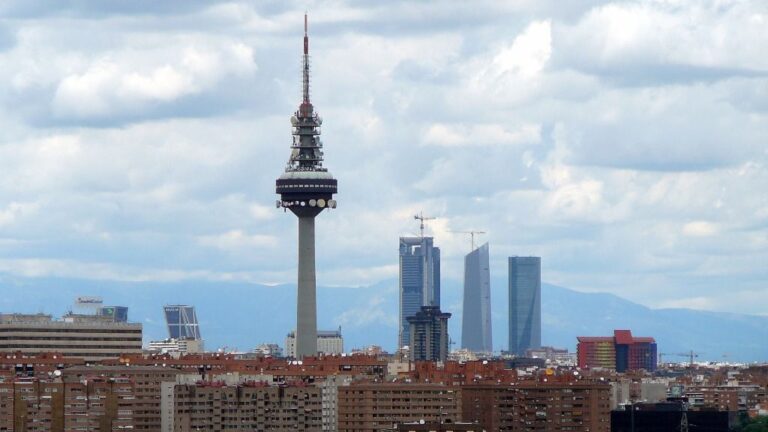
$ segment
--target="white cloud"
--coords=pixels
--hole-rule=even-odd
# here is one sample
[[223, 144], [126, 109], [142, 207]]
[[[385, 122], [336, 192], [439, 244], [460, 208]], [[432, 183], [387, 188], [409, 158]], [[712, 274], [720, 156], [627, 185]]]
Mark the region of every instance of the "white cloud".
[[38, 203], [27, 203], [11, 202], [4, 209], [0, 208], [0, 227], [11, 225], [19, 219], [31, 213], [36, 212], [39, 206]]
[[226, 41], [221, 43], [199, 45], [193, 42], [171, 49], [148, 48], [144, 50], [142, 59], [137, 62], [137, 53], [131, 51], [111, 53], [107, 56], [95, 59], [85, 66], [85, 70], [67, 75], [58, 83], [52, 103], [54, 114], [60, 118], [98, 118], [118, 114], [135, 113], [150, 106], [169, 102], [211, 90], [225, 78], [251, 77], [256, 70], [253, 50], [241, 42]]
[[495, 55], [490, 64], [477, 78], [478, 80], [495, 82], [507, 78], [511, 75], [523, 78], [532, 78], [538, 75], [546, 65], [552, 53], [551, 26], [550, 21], [534, 21], [521, 34], [516, 37], [510, 46], [504, 48]]
[[441, 146], [471, 146], [496, 145], [537, 144], [541, 139], [541, 125], [529, 124], [523, 125], [513, 130], [509, 130], [502, 125], [496, 124], [463, 125], [459, 124], [441, 124], [432, 124], [426, 131], [423, 140], [425, 144]]
[[555, 43], [561, 55], [580, 67], [584, 67], [590, 70], [614, 70], [632, 77], [637, 75], [629, 69], [636, 68], [636, 72], [654, 75], [665, 75], [665, 69], [653, 70], [653, 66], [688, 66], [704, 68], [741, 69], [765, 72], [768, 68], [768, 61], [760, 52], [768, 41], [767, 25], [768, 15], [758, 2], [713, 1], [672, 3], [659, 1], [611, 3], [596, 7], [583, 16], [575, 25], [558, 26], [555, 30]]
[[278, 239], [273, 236], [258, 234], [249, 235], [241, 230], [232, 230], [230, 231], [216, 235], [201, 236], [198, 240], [201, 245], [216, 248], [227, 251], [234, 252], [255, 248], [268, 247], [275, 247], [278, 243]]
[[705, 221], [693, 221], [687, 223], [682, 227], [682, 231], [684, 235], [692, 237], [708, 237], [717, 234], [719, 230], [717, 225], [713, 223]]

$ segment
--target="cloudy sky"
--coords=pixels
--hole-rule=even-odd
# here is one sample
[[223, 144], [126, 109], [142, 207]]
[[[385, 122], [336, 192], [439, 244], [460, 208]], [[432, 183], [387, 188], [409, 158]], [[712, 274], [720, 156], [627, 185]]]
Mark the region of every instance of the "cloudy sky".
[[274, 208], [274, 182], [289, 158], [290, 116], [299, 102], [303, 12], [309, 10], [313, 78], [312, 99], [324, 120], [325, 163], [339, 180], [339, 209], [321, 215], [318, 222], [318, 278], [321, 285], [352, 286], [374, 283], [397, 276], [397, 236], [418, 232], [413, 215], [420, 211], [440, 218], [429, 226], [444, 252], [444, 278], [459, 279], [470, 239], [451, 230], [485, 229], [491, 248], [493, 274], [506, 273], [505, 256], [542, 255], [545, 281], [584, 291], [607, 291], [652, 307], [683, 307], [768, 314], [768, 3], [758, 0], [608, 2], [543, 0], [448, 2], [323, 2], [167, 0], [163, 1], [3, 0], [0, 8], [0, 272], [7, 277], [57, 277], [128, 281], [230, 280], [269, 283], [295, 281], [296, 218]]

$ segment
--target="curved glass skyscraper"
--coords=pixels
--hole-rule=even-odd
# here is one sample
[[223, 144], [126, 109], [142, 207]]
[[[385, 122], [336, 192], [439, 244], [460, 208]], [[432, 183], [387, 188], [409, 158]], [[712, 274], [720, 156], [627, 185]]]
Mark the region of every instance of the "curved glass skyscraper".
[[490, 294], [489, 247], [487, 242], [465, 256], [464, 267], [464, 285], [462, 319], [462, 334], [461, 347], [474, 352], [493, 352], [492, 341]]

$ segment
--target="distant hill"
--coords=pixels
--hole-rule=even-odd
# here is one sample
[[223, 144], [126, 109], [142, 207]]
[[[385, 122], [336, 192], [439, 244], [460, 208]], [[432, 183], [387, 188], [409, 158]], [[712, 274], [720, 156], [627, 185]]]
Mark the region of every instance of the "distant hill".
[[[60, 315], [69, 309], [75, 297], [82, 295], [101, 295], [107, 304], [128, 306], [130, 319], [145, 324], [145, 340], [164, 338], [166, 334], [161, 305], [173, 303], [190, 304], [197, 306], [203, 336], [209, 349], [225, 346], [246, 351], [263, 342], [284, 343], [285, 334], [293, 328], [295, 321], [295, 287], [288, 285], [268, 286], [235, 282], [132, 283], [66, 279], [24, 278], [0, 276], [0, 312], [43, 312]], [[617, 328], [631, 329], [635, 335], [656, 337], [660, 352], [677, 353], [692, 349], [703, 354], [699, 359], [743, 361], [768, 361], [768, 317], [678, 309], [650, 309], [610, 294], [578, 292], [544, 283], [542, 297], [543, 344], [575, 349], [576, 335], [609, 335]], [[397, 282], [392, 280], [365, 287], [319, 287], [318, 303], [319, 328], [326, 329], [342, 328], [347, 349], [372, 344], [381, 345], [390, 351], [395, 347], [397, 335]], [[506, 281], [495, 280], [492, 288], [494, 347], [498, 350], [507, 347]], [[460, 344], [461, 312], [461, 288], [459, 282], [443, 281], [443, 309], [454, 314], [449, 322], [452, 340]]]

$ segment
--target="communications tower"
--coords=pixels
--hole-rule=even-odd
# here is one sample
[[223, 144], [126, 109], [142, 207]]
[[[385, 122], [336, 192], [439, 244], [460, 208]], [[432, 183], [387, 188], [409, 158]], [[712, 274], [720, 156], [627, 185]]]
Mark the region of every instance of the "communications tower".
[[326, 208], [336, 208], [336, 202], [332, 197], [337, 191], [337, 180], [322, 166], [323, 156], [320, 128], [322, 120], [314, 110], [310, 97], [310, 79], [309, 46], [307, 31], [307, 14], [304, 16], [304, 47], [302, 61], [302, 101], [298, 109], [291, 118], [293, 140], [291, 147], [291, 154], [284, 172], [276, 181], [276, 193], [281, 196], [277, 203], [278, 208], [288, 209], [298, 217], [298, 283], [297, 306], [296, 347], [296, 358], [317, 355], [316, 275], [315, 270], [315, 217]]

